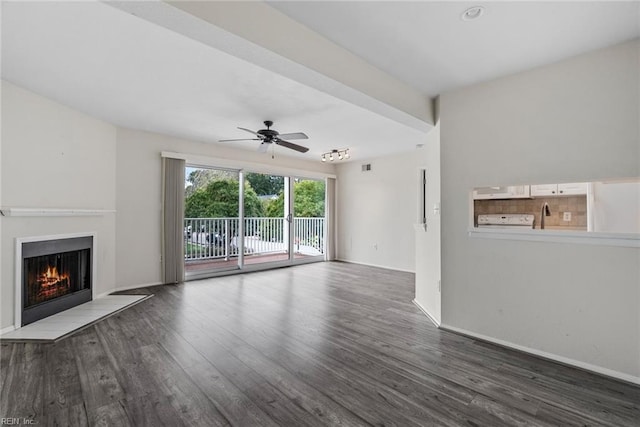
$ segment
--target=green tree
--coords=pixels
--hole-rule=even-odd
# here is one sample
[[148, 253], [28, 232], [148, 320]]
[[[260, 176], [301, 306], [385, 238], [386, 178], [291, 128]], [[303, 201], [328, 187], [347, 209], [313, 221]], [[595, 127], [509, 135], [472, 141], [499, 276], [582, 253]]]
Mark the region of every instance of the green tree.
[[268, 195], [275, 195], [280, 193], [284, 187], [284, 177], [257, 173], [247, 173], [245, 177], [257, 194], [261, 196]]
[[325, 205], [325, 185], [324, 181], [303, 180], [294, 184], [294, 212], [297, 217], [324, 217], [325, 213], [324, 209]]
[[217, 179], [237, 179], [237, 172], [215, 169], [195, 169], [190, 172], [186, 179], [189, 184], [186, 188], [185, 192], [186, 196], [189, 196], [198, 190], [207, 186], [211, 182]]
[[[294, 183], [294, 212], [296, 217], [324, 217], [325, 185], [323, 181], [304, 180]], [[268, 202], [266, 208], [266, 215], [269, 217], [284, 217], [284, 192], [280, 191], [278, 198]]]
[[266, 202], [266, 207], [265, 209], [267, 217], [280, 218], [284, 217], [284, 193], [285, 192], [281, 191], [277, 198], [270, 200]]
[[[239, 187], [238, 180], [225, 178], [222, 179], [218, 178], [210, 182], [204, 187], [198, 188], [186, 197], [185, 208], [185, 218], [206, 218], [237, 217], [239, 212]], [[264, 215], [262, 204], [260, 200], [255, 192], [248, 183], [245, 183], [244, 199], [245, 203], [245, 216], [250, 217], [259, 217]]]

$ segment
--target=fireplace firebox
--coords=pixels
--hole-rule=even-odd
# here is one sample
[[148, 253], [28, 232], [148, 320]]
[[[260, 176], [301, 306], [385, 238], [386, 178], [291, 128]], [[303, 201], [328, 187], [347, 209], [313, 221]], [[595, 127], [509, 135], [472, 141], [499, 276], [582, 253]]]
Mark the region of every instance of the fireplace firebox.
[[21, 326], [28, 324], [81, 304], [92, 300], [92, 268], [93, 236], [80, 237], [28, 242], [23, 242], [21, 247], [22, 257], [22, 286], [21, 305], [22, 309]]

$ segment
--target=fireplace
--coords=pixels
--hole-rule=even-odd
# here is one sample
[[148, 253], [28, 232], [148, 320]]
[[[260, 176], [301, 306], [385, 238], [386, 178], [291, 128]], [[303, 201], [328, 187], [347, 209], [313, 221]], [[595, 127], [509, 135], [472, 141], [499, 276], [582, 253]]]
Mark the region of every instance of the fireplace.
[[86, 302], [92, 301], [93, 253], [93, 235], [88, 236], [60, 238], [42, 240], [24, 239], [18, 242], [20, 257], [19, 273], [20, 281], [19, 291], [20, 315], [20, 321], [16, 323], [16, 327], [23, 326]]

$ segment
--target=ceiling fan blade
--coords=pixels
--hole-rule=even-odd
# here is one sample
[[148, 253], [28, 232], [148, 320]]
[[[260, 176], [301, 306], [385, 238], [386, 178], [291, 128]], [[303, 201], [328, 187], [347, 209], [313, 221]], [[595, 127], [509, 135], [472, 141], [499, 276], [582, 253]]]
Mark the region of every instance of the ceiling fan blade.
[[278, 137], [286, 140], [299, 139], [308, 139], [308, 137], [305, 133], [299, 132], [295, 133], [291, 133], [283, 134], [278, 135]]
[[254, 138], [250, 139], [244, 138], [242, 139], [230, 139], [220, 140], [217, 142], [226, 142], [243, 141], [258, 141], [262, 139], [258, 138]]
[[289, 148], [302, 153], [306, 153], [309, 149], [306, 147], [301, 146], [278, 138], [276, 140], [275, 138], [275, 143], [284, 147]]
[[259, 145], [258, 150], [258, 152], [263, 153], [267, 152], [269, 145], [268, 143], [263, 142]]
[[239, 127], [237, 128], [253, 134], [259, 137], [261, 137], [261, 135], [256, 132], [249, 129], [243, 128], [244, 127]]

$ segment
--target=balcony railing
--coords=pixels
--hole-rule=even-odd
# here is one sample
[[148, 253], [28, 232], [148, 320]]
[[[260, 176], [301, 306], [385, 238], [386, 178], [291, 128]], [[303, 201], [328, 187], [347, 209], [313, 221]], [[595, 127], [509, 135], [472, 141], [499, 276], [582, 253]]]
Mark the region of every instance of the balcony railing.
[[[238, 256], [239, 248], [238, 234], [239, 228], [239, 218], [187, 218], [184, 223], [185, 261], [209, 260], [220, 259], [228, 260]], [[288, 244], [288, 229], [289, 223], [283, 218], [256, 217], [244, 219], [244, 255], [255, 255], [286, 252]], [[294, 245], [292, 249], [295, 253], [311, 256], [323, 255], [324, 251], [324, 218], [294, 218], [293, 222], [294, 232]]]

